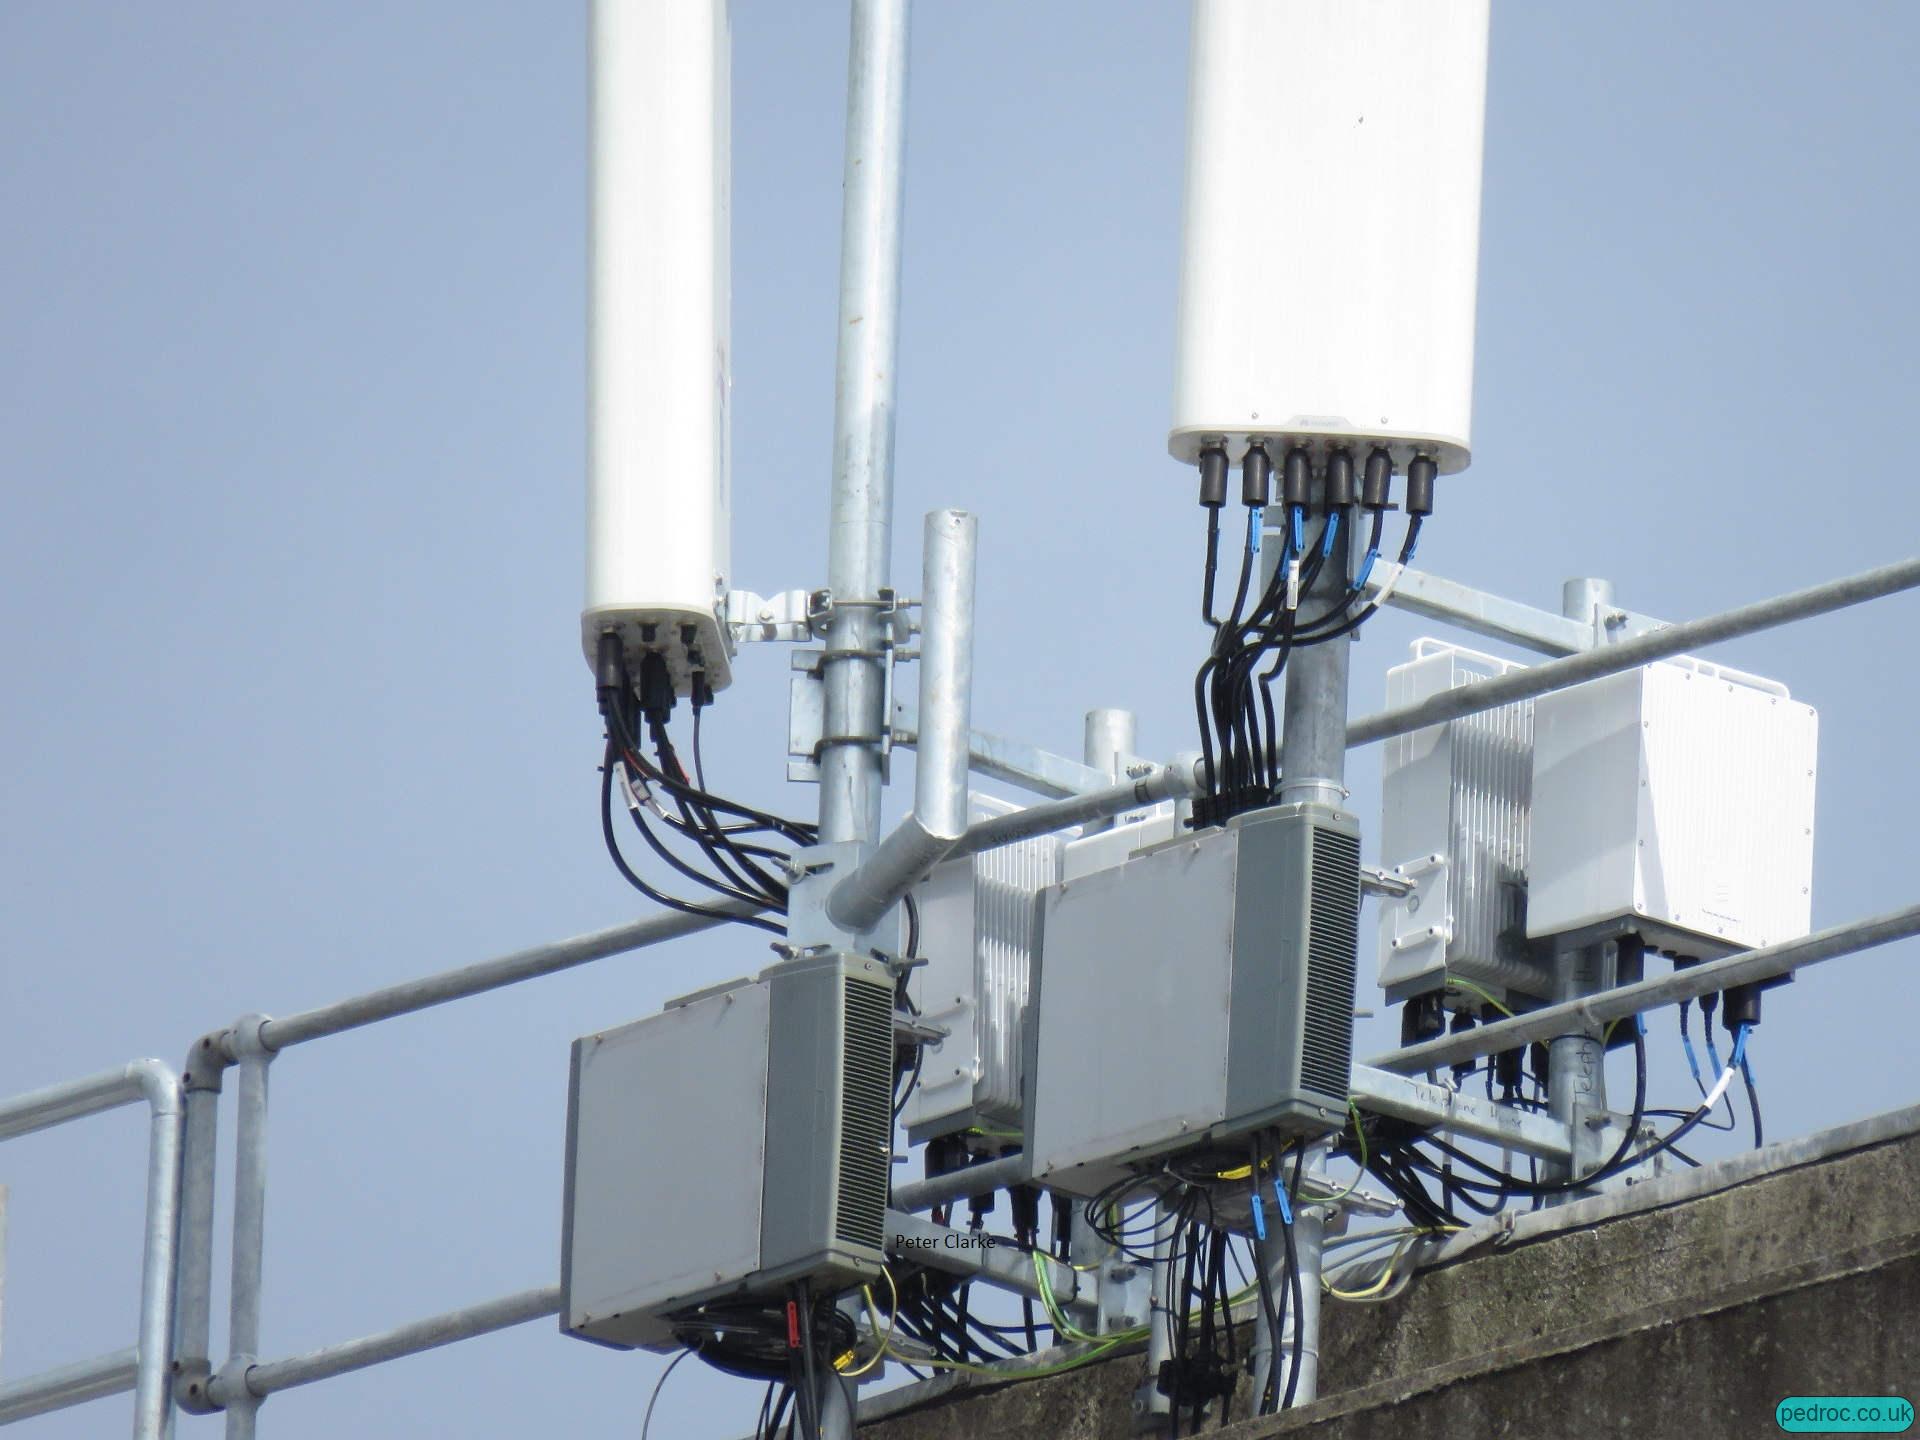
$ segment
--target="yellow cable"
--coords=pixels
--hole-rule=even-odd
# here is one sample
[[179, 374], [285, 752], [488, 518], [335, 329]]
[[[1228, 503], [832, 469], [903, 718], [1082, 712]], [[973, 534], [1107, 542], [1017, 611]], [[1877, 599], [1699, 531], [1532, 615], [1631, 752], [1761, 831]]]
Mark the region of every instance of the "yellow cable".
[[1357, 1301], [1370, 1299], [1382, 1293], [1394, 1277], [1394, 1271], [1405, 1254], [1421, 1236], [1432, 1234], [1457, 1233], [1465, 1228], [1460, 1226], [1436, 1226], [1432, 1227], [1411, 1227], [1406, 1231], [1381, 1277], [1375, 1284], [1358, 1291], [1341, 1291], [1323, 1276], [1323, 1287], [1329, 1295], [1339, 1300]]
[[[870, 1286], [861, 1286], [861, 1292], [867, 1308], [869, 1323], [874, 1333], [879, 1339], [875, 1353], [857, 1369], [847, 1370], [836, 1360], [836, 1367], [850, 1378], [857, 1378], [870, 1372], [880, 1364], [889, 1351], [899, 1302], [897, 1287], [889, 1271], [884, 1265], [881, 1273], [888, 1283], [892, 1301], [885, 1333], [881, 1333], [877, 1306]], [[853, 1358], [850, 1351], [846, 1359]]]
[[1445, 978], [1447, 985], [1467, 990], [1479, 996], [1508, 1018], [1516, 1018], [1516, 1012], [1503, 1003], [1487, 990], [1473, 982], [1447, 972]]
[[1046, 1260], [1038, 1250], [1031, 1253], [1037, 1285], [1051, 1324], [1057, 1333], [1073, 1340], [1085, 1343], [1099, 1343], [1111, 1337], [1092, 1335], [1080, 1330], [1069, 1321], [1061, 1310], [1054, 1294]]
[[1348, 1108], [1359, 1149], [1359, 1168], [1351, 1181], [1340, 1192], [1324, 1197], [1312, 1197], [1310, 1203], [1336, 1203], [1343, 1200], [1353, 1193], [1366, 1171], [1368, 1156], [1362, 1118], [1351, 1096], [1348, 1101]]

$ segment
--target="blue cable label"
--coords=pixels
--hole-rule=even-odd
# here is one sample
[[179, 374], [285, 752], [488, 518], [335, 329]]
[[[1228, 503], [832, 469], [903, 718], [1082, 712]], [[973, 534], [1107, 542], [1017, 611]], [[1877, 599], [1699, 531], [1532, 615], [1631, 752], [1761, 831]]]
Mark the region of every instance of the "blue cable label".
[[1276, 1176], [1273, 1183], [1274, 1191], [1279, 1208], [1283, 1224], [1290, 1226], [1295, 1222], [1290, 1202], [1285, 1188], [1280, 1178]]
[[1696, 1051], [1690, 1036], [1683, 1035], [1682, 1039], [1691, 1073], [1697, 1084], [1704, 1085], [1698, 1063]]
[[1378, 557], [1378, 549], [1370, 548], [1366, 553], [1359, 571], [1352, 584], [1353, 590], [1357, 592], [1364, 589], [1371, 571]]

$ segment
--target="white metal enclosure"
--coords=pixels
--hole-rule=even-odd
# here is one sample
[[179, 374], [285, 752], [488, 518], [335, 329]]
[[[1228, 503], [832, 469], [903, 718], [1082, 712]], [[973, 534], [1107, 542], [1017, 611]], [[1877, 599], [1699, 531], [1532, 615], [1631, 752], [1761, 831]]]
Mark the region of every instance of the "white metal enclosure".
[[686, 693], [696, 668], [716, 691], [731, 679], [727, 638], [716, 612], [729, 575], [730, 24], [728, 0], [594, 0], [592, 24], [588, 553], [583, 642], [590, 665], [604, 630], [620, 633], [630, 658], [645, 648], [665, 653], [678, 691]]
[[1784, 686], [1683, 656], [1543, 696], [1534, 705], [1532, 858], [1526, 930], [1531, 937], [1563, 935], [1626, 918], [1655, 946], [1680, 955], [1706, 957], [1798, 939], [1810, 931], [1818, 719], [1812, 707], [1790, 699]]
[[1489, 0], [1196, 0], [1193, 11], [1183, 249], [1170, 451], [1190, 463], [1206, 440], [1224, 440], [1235, 454], [1251, 438], [1312, 448], [1342, 437], [1360, 451], [1384, 442], [1402, 467], [1417, 453], [1431, 454], [1443, 473], [1462, 470], [1469, 457]]

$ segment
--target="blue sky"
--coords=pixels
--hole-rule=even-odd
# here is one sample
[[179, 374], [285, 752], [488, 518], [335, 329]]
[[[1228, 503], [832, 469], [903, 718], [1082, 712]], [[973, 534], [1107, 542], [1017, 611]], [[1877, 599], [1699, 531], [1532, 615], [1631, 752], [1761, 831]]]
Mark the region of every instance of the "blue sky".
[[[491, 3], [326, 6], [21, 4], [0, 7], [0, 611], [0, 1091], [9, 1093], [151, 1053], [178, 1064], [191, 1038], [248, 1010], [285, 1011], [638, 913], [601, 854], [594, 813], [598, 723], [577, 637], [584, 481], [584, 9]], [[1920, 9], [1703, 3], [1495, 7], [1473, 469], [1443, 485], [1422, 564], [1551, 607], [1568, 575], [1610, 575], [1624, 604], [1680, 619], [1911, 553], [1920, 507], [1906, 476], [1916, 381]], [[1184, 6], [922, 2], [913, 36], [895, 575], [913, 576], [920, 513], [958, 503], [982, 516], [976, 723], [1073, 751], [1087, 706], [1134, 705], [1150, 752], [1188, 748], [1200, 533], [1188, 473], [1166, 458], [1185, 76]], [[281, 1355], [554, 1278], [567, 1042], [767, 960], [743, 931], [635, 956], [292, 1053], [276, 1064], [264, 1348]], [[735, 578], [762, 593], [823, 581], [846, 28], [843, 6], [740, 0], [735, 9]], [[1911, 757], [1916, 601], [1906, 596], [1713, 653], [1787, 683], [1822, 713], [1815, 923], [1886, 910], [1915, 898], [1903, 838], [1920, 803]], [[5, 1146], [0, 1179], [12, 1185], [3, 1362], [8, 1377], [129, 1342], [136, 1289], [142, 1126], [131, 1112]], [[519, 1434], [556, 1423], [635, 1428], [659, 1362], [564, 1341], [543, 1324], [271, 1401], [263, 1434]], [[1814, 971], [1773, 1002], [1754, 1047], [1773, 1135], [1801, 1133], [1916, 1099], [1903, 991], [1911, 945]], [[707, 753], [719, 783], [798, 812], [815, 798], [783, 783], [785, 655], [748, 653], [712, 718]], [[752, 1388], [682, 1366], [655, 1433], [729, 1436], [751, 1426]], [[1355, 654], [1355, 709], [1378, 708], [1384, 672], [1429, 625], [1383, 618]], [[24, 1432], [73, 1437], [120, 1426], [116, 1400]], [[1690, 1089], [1669, 1025], [1655, 1025], [1655, 1093]], [[1355, 808], [1377, 826], [1377, 756], [1354, 765]]]

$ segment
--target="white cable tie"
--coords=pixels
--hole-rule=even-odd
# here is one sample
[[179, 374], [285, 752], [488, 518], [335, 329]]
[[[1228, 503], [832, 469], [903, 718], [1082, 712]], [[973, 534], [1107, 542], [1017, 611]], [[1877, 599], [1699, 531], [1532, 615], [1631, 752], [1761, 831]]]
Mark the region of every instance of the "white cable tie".
[[1726, 1092], [1736, 1073], [1736, 1067], [1730, 1064], [1722, 1073], [1717, 1083], [1707, 1095], [1700, 1108], [1705, 1112], [1711, 1112]]
[[617, 770], [617, 778], [620, 789], [630, 811], [638, 812], [641, 807], [641, 802], [631, 784], [627, 767], [622, 763]]
[[1392, 567], [1392, 573], [1383, 581], [1371, 581], [1376, 591], [1373, 602], [1376, 608], [1384, 608], [1406, 571], [1407, 566], [1394, 562], [1385, 562]]
[[1300, 559], [1296, 556], [1289, 561], [1287, 576], [1285, 607], [1289, 612], [1298, 609], [1300, 581]]

